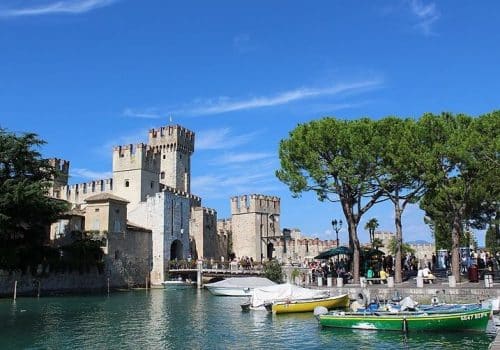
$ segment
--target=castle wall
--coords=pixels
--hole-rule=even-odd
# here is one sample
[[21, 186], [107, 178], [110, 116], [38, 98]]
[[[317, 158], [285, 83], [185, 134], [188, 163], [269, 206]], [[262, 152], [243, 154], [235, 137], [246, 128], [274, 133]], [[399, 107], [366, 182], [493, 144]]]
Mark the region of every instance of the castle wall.
[[121, 233], [111, 232], [107, 234], [107, 247], [108, 253], [105, 259], [106, 263], [106, 268], [112, 285], [133, 287], [131, 286], [145, 285], [147, 277], [149, 281], [149, 276], [152, 258], [152, 235], [151, 231], [128, 229], [126, 233]]
[[171, 187], [186, 192], [190, 193], [190, 184], [191, 162], [190, 157], [194, 150], [195, 134], [191, 131], [178, 125], [172, 125], [155, 129], [151, 129], [149, 132], [148, 144], [161, 154], [160, 177], [160, 182], [166, 186]]
[[87, 198], [97, 194], [104, 193], [113, 193], [113, 179], [106, 179], [102, 180], [91, 181], [84, 183], [61, 186], [58, 191], [53, 189], [51, 190], [54, 194], [53, 198], [58, 198], [69, 202], [73, 204], [80, 205], [85, 204], [85, 201]]

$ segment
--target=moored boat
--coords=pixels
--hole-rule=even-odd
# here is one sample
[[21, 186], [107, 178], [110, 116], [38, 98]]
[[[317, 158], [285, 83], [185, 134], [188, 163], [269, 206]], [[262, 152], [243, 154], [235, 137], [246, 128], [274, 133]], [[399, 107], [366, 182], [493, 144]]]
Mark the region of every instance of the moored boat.
[[213, 295], [222, 296], [249, 296], [255, 288], [271, 286], [276, 284], [270, 280], [266, 278], [258, 277], [235, 277], [213, 283], [207, 284], [205, 286]]
[[[255, 288], [251, 294], [248, 302], [242, 304], [241, 306], [244, 311], [251, 310], [265, 310], [269, 308], [272, 310], [272, 304], [285, 303], [291, 304], [293, 302], [300, 301], [325, 300], [331, 296], [328, 290], [323, 290], [304, 288], [288, 283], [266, 287]], [[303, 310], [306, 311], [310, 311], [314, 310], [314, 306], [309, 310]], [[291, 309], [299, 308], [299, 305], [295, 306]], [[304, 307], [309, 307], [308, 305], [304, 304]]]
[[192, 280], [188, 279], [185, 280], [181, 279], [175, 279], [171, 280], [167, 280], [161, 283], [162, 284], [164, 288], [181, 288], [192, 287], [194, 284]]
[[342, 294], [342, 295], [327, 297], [320, 298], [287, 300], [276, 301], [265, 305], [267, 310], [277, 314], [285, 313], [308, 312], [312, 312], [316, 307], [320, 306], [324, 307], [328, 309], [341, 308], [345, 308], [349, 306], [349, 299], [348, 294]]
[[371, 313], [353, 312], [331, 312], [317, 316], [320, 324], [325, 327], [376, 330], [401, 331], [405, 332], [426, 331], [485, 331], [491, 315], [491, 309], [477, 308], [465, 311], [429, 312], [424, 311], [404, 312], [375, 312]]

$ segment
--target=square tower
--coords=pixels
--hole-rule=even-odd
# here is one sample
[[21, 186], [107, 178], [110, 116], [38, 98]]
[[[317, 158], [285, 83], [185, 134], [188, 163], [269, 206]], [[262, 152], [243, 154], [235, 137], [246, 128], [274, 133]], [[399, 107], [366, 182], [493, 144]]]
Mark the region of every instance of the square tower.
[[121, 146], [115, 147], [113, 153], [113, 194], [126, 199], [130, 202], [129, 211], [133, 210], [141, 202], [146, 201], [147, 196], [151, 196], [160, 191], [158, 179], [160, 170], [159, 154], [152, 148], [147, 145], [142, 144]]
[[170, 187], [183, 192], [190, 193], [190, 158], [194, 150], [195, 133], [179, 125], [171, 125], [155, 129], [150, 129], [149, 134], [148, 145], [154, 148], [160, 155], [160, 169], [159, 182], [165, 186]]

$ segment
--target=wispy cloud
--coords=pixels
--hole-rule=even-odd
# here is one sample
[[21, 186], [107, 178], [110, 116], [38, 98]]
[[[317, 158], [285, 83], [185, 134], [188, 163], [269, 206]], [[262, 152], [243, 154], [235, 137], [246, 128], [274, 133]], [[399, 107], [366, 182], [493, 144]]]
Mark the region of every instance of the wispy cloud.
[[240, 53], [248, 53], [256, 50], [257, 49], [257, 45], [256, 44], [252, 42], [250, 35], [245, 33], [246, 34], [241, 34], [234, 37], [233, 40], [233, 45], [236, 51]]
[[243, 134], [237, 135], [233, 135], [230, 128], [221, 128], [219, 129], [213, 129], [198, 131], [196, 139], [196, 149], [203, 150], [208, 150], [227, 149], [242, 145], [247, 143], [254, 139], [260, 132], [259, 131]]
[[94, 180], [103, 179], [107, 179], [112, 177], [112, 172], [98, 172], [83, 168], [76, 168], [71, 170], [71, 175], [74, 177], [79, 177], [85, 179]]
[[426, 4], [421, 0], [409, 0], [410, 9], [415, 17], [416, 16], [418, 20], [417, 27], [422, 31], [424, 35], [434, 35], [433, 29], [433, 25], [440, 17], [440, 13], [435, 3], [430, 3]]
[[110, 5], [120, 0], [66, 0], [68, 1], [47, 2], [38, 6], [11, 8], [0, 8], [0, 16], [5, 17], [39, 16], [43, 15], [62, 14], [79, 14], [88, 12], [92, 10]]
[[[330, 96], [344, 96], [348, 94], [356, 94], [371, 89], [379, 87], [384, 83], [379, 79], [374, 79], [347, 83], [340, 83], [326, 87], [320, 88], [313, 88], [307, 87], [294, 89], [268, 96], [261, 96], [244, 99], [232, 98], [225, 96], [207, 99], [197, 99], [179, 108], [161, 112], [156, 107], [139, 110], [128, 108], [124, 110], [123, 115], [129, 117], [153, 119], [157, 119], [167, 115], [175, 115], [198, 116], [220, 114], [230, 112], [249, 110], [260, 108], [284, 105], [302, 100]], [[338, 104], [337, 109], [349, 108], [353, 104]]]
[[233, 100], [226, 97], [221, 97], [211, 101], [206, 101], [205, 105], [192, 108], [189, 112], [193, 115], [204, 115], [217, 114], [242, 110], [248, 110], [252, 109], [282, 105], [309, 98], [313, 98], [323, 96], [329, 96], [336, 95], [347, 92], [359, 91], [379, 86], [383, 83], [378, 80], [368, 80], [351, 83], [344, 83], [324, 88], [301, 88], [283, 92], [273, 96], [265, 96], [255, 97], [243, 100]]
[[123, 112], [123, 115], [127, 117], [141, 118], [144, 119], [158, 119], [163, 117], [160, 112], [156, 109], [155, 108], [147, 109], [143, 111], [138, 111], [130, 108], [126, 108]]
[[109, 159], [112, 155], [113, 151], [113, 147], [123, 145], [143, 143], [147, 142], [149, 128], [144, 128], [131, 133], [126, 135], [118, 136], [105, 142], [93, 150], [99, 156], [103, 158]]
[[232, 153], [224, 154], [215, 161], [219, 164], [227, 164], [242, 163], [253, 162], [271, 158], [275, 155], [271, 153], [257, 152], [247, 152], [243, 153]]

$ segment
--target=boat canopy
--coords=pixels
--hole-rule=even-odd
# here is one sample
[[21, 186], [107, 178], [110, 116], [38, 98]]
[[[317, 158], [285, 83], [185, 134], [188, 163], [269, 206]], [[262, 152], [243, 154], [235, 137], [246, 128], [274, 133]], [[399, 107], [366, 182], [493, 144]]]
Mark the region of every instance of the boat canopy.
[[276, 283], [266, 278], [260, 277], [234, 277], [223, 280], [205, 285], [206, 286], [214, 287], [235, 288], [254, 288], [272, 286], [276, 284]]
[[329, 296], [329, 290], [315, 290], [301, 287], [287, 283], [285, 284], [276, 285], [268, 287], [256, 288], [252, 291], [250, 303], [252, 307], [257, 308], [271, 302], [291, 300], [289, 301], [308, 299], [323, 298]]

